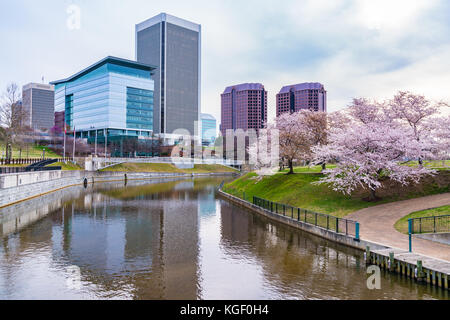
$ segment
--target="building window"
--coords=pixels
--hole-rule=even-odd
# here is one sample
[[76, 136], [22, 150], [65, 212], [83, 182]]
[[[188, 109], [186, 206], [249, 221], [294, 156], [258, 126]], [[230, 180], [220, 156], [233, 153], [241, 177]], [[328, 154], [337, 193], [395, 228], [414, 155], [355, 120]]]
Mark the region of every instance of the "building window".
[[66, 126], [67, 124], [69, 130], [72, 129], [73, 129], [73, 94], [69, 95], [68, 94], [65, 98], [65, 118]]
[[153, 97], [153, 91], [135, 88], [127, 87], [127, 128], [149, 130], [153, 130], [153, 106], [154, 102]]

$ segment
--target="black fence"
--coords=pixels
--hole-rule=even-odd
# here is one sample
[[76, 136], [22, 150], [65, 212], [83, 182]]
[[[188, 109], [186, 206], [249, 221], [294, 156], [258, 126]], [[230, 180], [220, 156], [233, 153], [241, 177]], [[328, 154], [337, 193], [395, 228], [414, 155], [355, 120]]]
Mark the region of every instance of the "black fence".
[[450, 232], [450, 215], [444, 215], [440, 216], [425, 217], [410, 219], [409, 221], [412, 234], [433, 233], [445, 233]]
[[18, 158], [12, 159], [0, 158], [0, 165], [16, 165], [31, 164], [39, 162], [44, 160], [41, 158]]
[[22, 167], [0, 167], [0, 174], [4, 174], [21, 173], [29, 172], [46, 171], [55, 171], [62, 170], [62, 166], [54, 166], [52, 167], [38, 167], [34, 168]]
[[22, 173], [27, 172], [48, 171], [57, 171], [62, 169], [62, 167], [60, 166], [56, 166], [48, 167], [48, 165], [50, 165], [59, 161], [58, 159], [47, 159], [45, 160], [39, 159], [39, 161], [35, 162], [30, 165], [26, 167], [0, 167], [0, 174]]
[[327, 229], [335, 232], [349, 236], [353, 236], [354, 238], [359, 240], [359, 223], [352, 220], [344, 219], [329, 215], [315, 212], [274, 202], [264, 199], [256, 197], [253, 197], [253, 204], [269, 211], [273, 213], [285, 216], [297, 221], [302, 222]]

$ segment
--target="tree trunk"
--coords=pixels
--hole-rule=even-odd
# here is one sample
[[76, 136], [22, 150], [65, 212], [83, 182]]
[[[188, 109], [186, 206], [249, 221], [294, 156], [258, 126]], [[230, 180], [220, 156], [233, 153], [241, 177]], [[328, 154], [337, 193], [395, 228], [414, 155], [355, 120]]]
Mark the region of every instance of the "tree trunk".
[[376, 190], [370, 189], [369, 188], [370, 194], [370, 195], [368, 199], [367, 200], [371, 202], [373, 202], [379, 200], [379, 199], [376, 194]]
[[294, 174], [293, 161], [291, 160], [288, 161], [289, 167], [289, 173], [287, 174]]
[[322, 171], [326, 170], [326, 162], [323, 162], [322, 165]]
[[420, 167], [423, 167], [423, 159], [421, 158], [419, 158], [418, 161]]

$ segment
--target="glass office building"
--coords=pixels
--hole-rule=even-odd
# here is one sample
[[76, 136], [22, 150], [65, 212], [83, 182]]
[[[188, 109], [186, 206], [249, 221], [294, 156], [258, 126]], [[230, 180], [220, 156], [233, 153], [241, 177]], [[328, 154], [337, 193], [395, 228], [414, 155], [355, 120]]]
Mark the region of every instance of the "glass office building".
[[209, 146], [215, 143], [216, 138], [217, 134], [217, 122], [215, 118], [212, 115], [208, 114], [201, 114], [202, 137], [202, 142], [204, 146]]
[[112, 138], [135, 137], [139, 139], [151, 138], [153, 131], [154, 82], [152, 76], [156, 67], [133, 61], [112, 57], [107, 57], [82, 71], [66, 79], [52, 82], [55, 87], [55, 112], [63, 116], [67, 131], [71, 133], [76, 132], [77, 138], [87, 138], [89, 142], [107, 140], [103, 137]]

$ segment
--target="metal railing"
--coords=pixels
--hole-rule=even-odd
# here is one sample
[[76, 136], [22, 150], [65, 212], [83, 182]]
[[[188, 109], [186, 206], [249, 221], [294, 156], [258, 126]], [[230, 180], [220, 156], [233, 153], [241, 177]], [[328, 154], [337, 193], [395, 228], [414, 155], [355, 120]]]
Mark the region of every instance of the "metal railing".
[[359, 223], [355, 221], [315, 212], [287, 205], [256, 197], [253, 197], [253, 204], [269, 211], [273, 213], [287, 217], [297, 221], [302, 222], [326, 229], [340, 234], [344, 234], [348, 236], [353, 236], [355, 240], [359, 240]]
[[444, 215], [440, 216], [422, 217], [417, 218], [413, 218], [408, 220], [409, 245], [409, 252], [412, 252], [412, 246], [413, 234], [436, 233], [445, 233], [450, 232], [450, 215]]
[[426, 217], [414, 218], [409, 220], [411, 225], [411, 234], [434, 233], [441, 233], [450, 232], [450, 215], [443, 215], [441, 216], [436, 216]]

